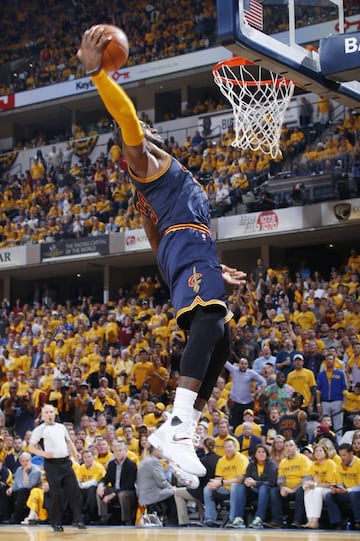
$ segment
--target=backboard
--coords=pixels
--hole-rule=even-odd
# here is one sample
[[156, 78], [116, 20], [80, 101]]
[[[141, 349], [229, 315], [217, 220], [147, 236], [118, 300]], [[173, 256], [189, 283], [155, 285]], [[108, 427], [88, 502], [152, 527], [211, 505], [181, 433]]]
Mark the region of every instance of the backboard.
[[[319, 52], [318, 48], [322, 40], [326, 41], [331, 34], [340, 36], [344, 33], [353, 33], [360, 30], [360, 2], [344, 1], [351, 7], [343, 8], [343, 0], [217, 0], [218, 41], [235, 55], [243, 57], [267, 68], [293, 81], [309, 92], [320, 94], [354, 109], [360, 109], [360, 82], [353, 80], [349, 81], [349, 72], [358, 75], [358, 71], [347, 70], [345, 63], [349, 59], [360, 67], [360, 53], [344, 56], [338, 61], [340, 66], [344, 65], [345, 79], [337, 73], [335, 77], [324, 76], [321, 67], [321, 46]], [[360, 31], [358, 41], [353, 37], [349, 47], [351, 52], [355, 51], [355, 44], [360, 42]], [[327, 44], [327, 57], [332, 54], [333, 42]]]

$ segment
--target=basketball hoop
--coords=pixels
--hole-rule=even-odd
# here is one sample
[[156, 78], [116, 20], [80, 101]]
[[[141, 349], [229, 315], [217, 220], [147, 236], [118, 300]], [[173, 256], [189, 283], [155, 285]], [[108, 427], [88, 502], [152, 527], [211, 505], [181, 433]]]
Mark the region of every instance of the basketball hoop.
[[279, 144], [284, 115], [293, 94], [295, 86], [293, 82], [259, 65], [240, 57], [236, 57], [217, 63], [213, 69], [214, 80], [222, 93], [232, 105], [235, 121], [234, 125], [235, 137], [232, 146], [243, 149], [249, 149], [253, 151], [259, 151], [270, 155], [274, 159], [281, 154]]

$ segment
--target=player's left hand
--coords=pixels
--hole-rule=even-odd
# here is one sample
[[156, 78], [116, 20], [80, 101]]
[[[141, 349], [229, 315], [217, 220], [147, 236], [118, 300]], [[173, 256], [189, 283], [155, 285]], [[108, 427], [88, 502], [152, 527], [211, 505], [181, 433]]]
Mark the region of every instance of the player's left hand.
[[246, 283], [246, 273], [235, 268], [231, 268], [223, 264], [221, 266], [223, 279], [228, 283], [234, 285], [245, 285]]

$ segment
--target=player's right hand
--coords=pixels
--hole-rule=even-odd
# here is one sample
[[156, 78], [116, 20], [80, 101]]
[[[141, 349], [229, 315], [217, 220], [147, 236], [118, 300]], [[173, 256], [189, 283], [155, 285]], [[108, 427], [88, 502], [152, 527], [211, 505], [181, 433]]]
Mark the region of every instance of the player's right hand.
[[92, 27], [84, 32], [79, 50], [77, 52], [77, 56], [84, 66], [86, 71], [92, 71], [98, 69], [100, 69], [102, 61], [102, 52], [112, 37], [104, 37], [104, 29], [100, 24]]
[[246, 273], [235, 268], [231, 268], [223, 264], [221, 266], [223, 279], [228, 283], [234, 285], [241, 285], [246, 283]]

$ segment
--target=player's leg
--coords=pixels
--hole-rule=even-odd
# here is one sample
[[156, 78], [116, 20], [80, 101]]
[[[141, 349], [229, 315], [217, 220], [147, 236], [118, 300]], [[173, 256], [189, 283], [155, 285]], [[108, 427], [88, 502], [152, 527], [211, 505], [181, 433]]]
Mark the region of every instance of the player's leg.
[[208, 368], [199, 390], [197, 399], [196, 399], [194, 407], [201, 413], [211, 395], [213, 389], [225, 363], [229, 358], [230, 353], [231, 337], [230, 325], [227, 322], [224, 326], [224, 331], [223, 336], [216, 346], [211, 357]]
[[[196, 455], [192, 440], [194, 425], [200, 414], [199, 410], [194, 410], [194, 406], [214, 353], [218, 345], [224, 338], [225, 333], [223, 315], [221, 311], [209, 311], [197, 306], [192, 315], [189, 338], [188, 342], [181, 359], [179, 383], [176, 392], [173, 410], [173, 416], [162, 427], [149, 437], [149, 442], [155, 447], [160, 449], [165, 457], [187, 472], [201, 476], [205, 475], [206, 470]], [[219, 372], [215, 375], [215, 370], [212, 376], [212, 387]], [[208, 392], [208, 385], [205, 391]]]

